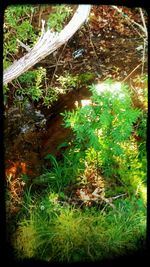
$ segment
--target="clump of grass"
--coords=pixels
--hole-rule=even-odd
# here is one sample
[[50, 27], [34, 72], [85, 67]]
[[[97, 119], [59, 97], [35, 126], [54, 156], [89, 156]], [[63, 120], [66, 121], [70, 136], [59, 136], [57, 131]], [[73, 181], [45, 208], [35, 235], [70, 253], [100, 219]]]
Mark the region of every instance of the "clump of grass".
[[30, 258], [32, 257], [52, 262], [58, 262], [94, 261], [98, 260], [109, 259], [125, 254], [130, 251], [138, 249], [137, 243], [139, 239], [144, 240], [146, 233], [146, 219], [145, 208], [142, 202], [138, 201], [135, 199], [128, 199], [116, 202], [116, 210], [101, 211], [96, 210], [96, 208], [85, 208], [85, 210], [81, 210], [69, 205], [66, 203], [62, 204], [58, 202], [58, 194], [48, 192], [50, 193], [45, 196], [33, 207], [28, 212], [28, 216], [21, 221], [16, 232], [13, 237], [13, 242], [18, 258]]

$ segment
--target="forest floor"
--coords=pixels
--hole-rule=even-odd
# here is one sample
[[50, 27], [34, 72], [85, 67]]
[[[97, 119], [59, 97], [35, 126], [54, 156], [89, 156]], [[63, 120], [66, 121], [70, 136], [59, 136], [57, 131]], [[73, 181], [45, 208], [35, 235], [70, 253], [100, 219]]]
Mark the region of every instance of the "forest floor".
[[[78, 31], [67, 43], [51, 55], [42, 60], [39, 64], [47, 69], [47, 75], [52, 86], [57, 85], [56, 75], [63, 75], [67, 70], [71, 75], [76, 75], [89, 72], [94, 74], [94, 78], [90, 82], [96, 83], [110, 78], [121, 82], [125, 81], [132, 87], [137, 81], [137, 77], [142, 72], [147, 74], [147, 62], [145, 54], [145, 63], [142, 71], [143, 49], [143, 38], [141, 38], [139, 32], [132, 22], [128, 23], [126, 19], [114, 9], [109, 6], [93, 6], [90, 14], [89, 22], [83, 26]], [[70, 130], [63, 127], [63, 119], [60, 113], [65, 111], [74, 109], [77, 102], [80, 104], [82, 100], [86, 100], [90, 98], [90, 93], [87, 85], [80, 88], [76, 88], [64, 95], [60, 95], [59, 99], [48, 109], [41, 107], [40, 104], [36, 106], [46, 118], [46, 127], [42, 130], [37, 129], [26, 134], [17, 134], [17, 124], [10, 120], [9, 127], [9, 132], [6, 128], [5, 143], [5, 158], [6, 174], [13, 176], [13, 183], [11, 179], [11, 189], [16, 195], [16, 203], [22, 194], [24, 185], [20, 178], [22, 174], [29, 176], [31, 180], [41, 174], [45, 165], [44, 156], [50, 153], [61, 158], [61, 150], [57, 149], [60, 144], [69, 139], [72, 134]], [[137, 23], [141, 24], [141, 18], [136, 9], [132, 9], [124, 8], [124, 12]], [[83, 54], [75, 59], [72, 54], [79, 49], [83, 49]], [[135, 106], [143, 105], [137, 98], [134, 102]], [[46, 19], [47, 11], [42, 13], [41, 19]], [[13, 205], [13, 212], [18, 212], [18, 207]]]

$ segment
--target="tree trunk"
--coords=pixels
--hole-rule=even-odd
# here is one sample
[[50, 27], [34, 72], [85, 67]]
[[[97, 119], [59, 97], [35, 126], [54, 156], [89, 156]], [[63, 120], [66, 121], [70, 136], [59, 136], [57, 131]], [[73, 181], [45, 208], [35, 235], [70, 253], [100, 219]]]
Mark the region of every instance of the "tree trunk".
[[45, 33], [43, 27], [43, 32], [37, 43], [35, 45], [27, 54], [17, 61], [14, 62], [8, 69], [4, 70], [3, 79], [3, 83], [4, 85], [10, 82], [25, 72], [33, 66], [44, 58], [52, 53], [62, 45], [68, 41], [73, 35], [81, 26], [85, 21], [88, 17], [89, 13], [90, 13], [91, 5], [79, 5], [79, 7], [70, 21], [60, 33], [54, 33], [49, 30]]

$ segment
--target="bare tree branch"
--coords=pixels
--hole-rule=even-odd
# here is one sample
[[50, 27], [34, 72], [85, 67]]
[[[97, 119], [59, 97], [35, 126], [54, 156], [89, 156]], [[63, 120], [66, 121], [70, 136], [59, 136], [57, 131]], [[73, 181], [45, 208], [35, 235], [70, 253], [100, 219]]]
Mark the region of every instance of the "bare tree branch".
[[67, 42], [86, 20], [87, 19], [90, 12], [91, 6], [92, 5], [79, 5], [74, 15], [70, 21], [60, 33], [55, 33], [50, 30], [44, 31], [43, 27], [44, 27], [42, 22], [42, 32], [41, 36], [38, 41], [32, 49], [27, 54], [17, 61], [12, 64], [8, 69], [4, 70], [3, 79], [3, 83], [4, 85], [10, 82], [25, 72], [37, 63], [50, 54], [60, 47], [62, 45]]

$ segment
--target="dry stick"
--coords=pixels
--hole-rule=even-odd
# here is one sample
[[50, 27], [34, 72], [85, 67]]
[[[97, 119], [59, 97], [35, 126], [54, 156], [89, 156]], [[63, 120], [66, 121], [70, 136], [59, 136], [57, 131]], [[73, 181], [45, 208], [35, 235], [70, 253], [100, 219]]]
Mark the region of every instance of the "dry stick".
[[145, 22], [145, 21], [142, 10], [143, 9], [139, 8], [142, 21], [144, 29], [145, 29], [145, 34], [147, 38], [148, 36], [147, 28]]
[[[143, 38], [143, 37], [140, 33], [132, 24], [136, 24], [136, 22], [132, 21], [129, 17], [125, 17], [125, 18], [128, 22], [129, 24], [130, 22], [131, 27], [136, 31], [141, 38]], [[113, 6], [113, 8], [115, 8], [122, 16], [123, 12], [122, 11], [117, 8], [118, 7]], [[139, 24], [138, 25], [139, 27]], [[140, 24], [140, 26], [141, 26], [141, 25]], [[142, 30], [143, 32], [143, 29]]]
[[[141, 75], [143, 75], [144, 70], [145, 56], [146, 42], [146, 40], [144, 40], [143, 45], [143, 53], [142, 64], [143, 62], [142, 67], [142, 71]], [[140, 9], [139, 7], [142, 22], [143, 24], [143, 28], [144, 26], [146, 38], [148, 37], [147, 28], [145, 22], [145, 21], [141, 7]]]
[[87, 24], [89, 32], [90, 43], [94, 52], [94, 53], [96, 57], [98, 61], [99, 59], [97, 55], [96, 51], [91, 38], [91, 30], [89, 24]]
[[33, 15], [34, 11], [31, 12], [30, 20], [30, 24], [32, 24]]
[[50, 84], [52, 87], [52, 85], [54, 78], [55, 75], [58, 68], [59, 62], [63, 52], [67, 44], [67, 41], [64, 45], [64, 46], [61, 53], [60, 54], [56, 63], [54, 72], [51, 80]]
[[17, 41], [20, 45], [22, 47], [25, 49], [29, 52], [31, 51], [31, 48], [23, 43], [23, 42], [18, 39], [17, 40]]
[[122, 82], [122, 83], [126, 81], [135, 71], [139, 68], [142, 63], [140, 63], [137, 67], [136, 65], [136, 69], [135, 67], [131, 72]]
[[41, 17], [43, 12], [43, 7], [41, 5], [39, 8], [39, 15], [38, 24], [38, 28], [40, 28], [41, 21]]
[[144, 71], [145, 55], [146, 46], [146, 42], [144, 39], [143, 46], [143, 53], [142, 62], [142, 66], [141, 75], [143, 75]]
[[126, 193], [122, 193], [124, 194], [120, 194], [116, 196], [108, 198], [107, 200], [107, 198], [103, 198], [103, 199], [106, 204], [102, 210], [103, 212], [104, 210], [109, 204], [112, 208], [116, 208], [114, 204], [110, 203], [113, 202], [111, 201], [117, 199], [126, 195], [128, 194]]
[[122, 193], [124, 194], [120, 194], [116, 196], [110, 198], [113, 200], [117, 199], [123, 196], [127, 195], [127, 193]]
[[[56, 64], [53, 64], [53, 65], [45, 67], [48, 69], [56, 67]], [[58, 63], [57, 66], [61, 66], [65, 64], [65, 62], [64, 61], [60, 61], [63, 63]]]

